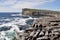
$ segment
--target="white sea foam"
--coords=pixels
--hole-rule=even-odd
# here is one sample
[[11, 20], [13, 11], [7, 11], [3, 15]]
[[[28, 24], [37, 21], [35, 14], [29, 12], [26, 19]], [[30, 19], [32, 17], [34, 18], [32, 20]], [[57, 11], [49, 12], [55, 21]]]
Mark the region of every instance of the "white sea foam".
[[[6, 40], [4, 39], [8, 40], [12, 40], [12, 38], [13, 38], [15, 37], [10, 37], [14, 35], [11, 35], [14, 33], [11, 31], [12, 32], [8, 31], [3, 31], [1, 32], [0, 33], [0, 40]], [[7, 34], [6, 35], [6, 33], [7, 33]], [[9, 35], [10, 35], [10, 36], [9, 36]]]
[[[1, 31], [0, 34], [1, 32], [0, 36], [0, 40], [4, 40], [4, 38], [7, 40], [12, 40], [12, 38], [8, 38], [8, 37], [4, 35], [7, 35], [6, 32], [10, 33], [8, 32], [14, 32], [15, 28], [18, 32], [20, 31], [19, 28], [20, 26], [17, 25], [27, 25], [26, 21], [32, 19], [37, 19], [35, 18], [30, 17], [28, 18], [21, 18], [17, 17], [19, 18], [14, 18], [11, 22], [11, 19], [7, 18], [8, 19], [3, 19], [0, 21], [4, 20], [5, 21], [10, 21], [6, 23], [1, 23], [0, 28], [3, 27], [9, 27], [7, 28], [11, 27], [11, 29], [6, 31]], [[17, 15], [13, 14], [12, 16], [18, 16], [18, 13]]]
[[11, 16], [22, 16], [22, 14], [20, 13], [18, 14], [11, 14]]

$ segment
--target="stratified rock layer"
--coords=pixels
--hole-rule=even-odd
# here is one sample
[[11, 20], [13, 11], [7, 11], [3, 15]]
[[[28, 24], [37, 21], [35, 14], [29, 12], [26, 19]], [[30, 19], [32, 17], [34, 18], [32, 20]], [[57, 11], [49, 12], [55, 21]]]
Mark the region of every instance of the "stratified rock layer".
[[25, 8], [26, 9], [22, 9], [22, 14], [26, 16], [38, 16], [36, 17], [40, 16], [38, 17], [44, 16], [45, 18], [45, 16], [49, 17], [53, 17], [57, 16], [55, 17], [59, 16], [60, 18], [60, 12], [58, 11], [46, 10], [35, 9], [31, 9]]
[[26, 33], [29, 34], [25, 40], [60, 40], [60, 18], [56, 18], [54, 17], [52, 18], [40, 18], [34, 21], [33, 25], [25, 30]]
[[[39, 18], [34, 21], [33, 24], [27, 28], [26, 28], [26, 30], [23, 31], [21, 35], [21, 32], [15, 34], [18, 34], [16, 35], [17, 36], [16, 38], [16, 40], [60, 40], [60, 18], [52, 17], [52, 18], [51, 17], [43, 17], [43, 18]], [[20, 37], [17, 39], [17, 37]], [[18, 35], [18, 36], [17, 35]], [[15, 40], [15, 39], [14, 39]]]

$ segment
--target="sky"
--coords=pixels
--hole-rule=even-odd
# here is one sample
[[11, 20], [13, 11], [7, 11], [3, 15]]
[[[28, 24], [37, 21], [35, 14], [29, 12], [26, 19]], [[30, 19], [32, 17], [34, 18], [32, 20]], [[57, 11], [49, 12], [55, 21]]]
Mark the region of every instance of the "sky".
[[49, 10], [60, 11], [60, 0], [0, 0], [0, 12], [21, 12], [23, 8], [27, 8], [36, 9], [40, 9]]

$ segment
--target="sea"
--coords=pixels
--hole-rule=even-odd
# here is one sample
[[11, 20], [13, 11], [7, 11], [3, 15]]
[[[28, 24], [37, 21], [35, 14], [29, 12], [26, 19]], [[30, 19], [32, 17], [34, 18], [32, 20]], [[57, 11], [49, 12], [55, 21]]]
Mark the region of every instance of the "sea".
[[15, 33], [14, 29], [15, 31], [15, 29], [21, 31], [21, 30], [25, 30], [28, 26], [29, 25], [33, 24], [33, 21], [37, 18], [35, 18], [28, 16], [23, 16], [21, 12], [1, 12], [0, 15], [0, 40], [11, 40], [16, 36]]

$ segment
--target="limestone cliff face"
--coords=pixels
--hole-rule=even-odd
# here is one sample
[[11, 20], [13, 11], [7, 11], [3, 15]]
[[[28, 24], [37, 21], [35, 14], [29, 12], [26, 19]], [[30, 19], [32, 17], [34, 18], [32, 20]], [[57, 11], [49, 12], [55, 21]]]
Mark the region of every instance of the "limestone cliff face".
[[42, 10], [34, 9], [30, 9], [24, 8], [26, 9], [22, 9], [22, 14], [28, 16], [52, 16], [50, 17], [55, 16], [59, 16], [60, 14], [60, 12], [56, 11], [46, 10]]

